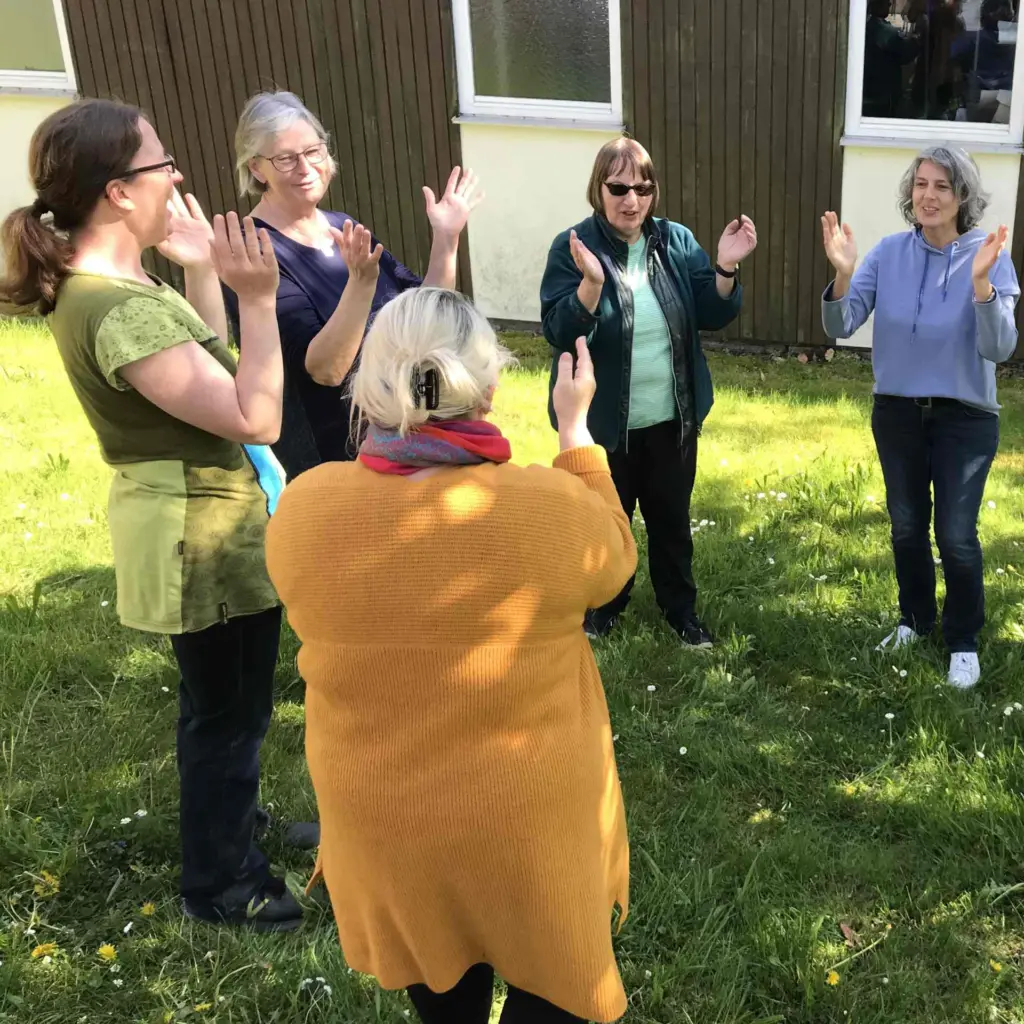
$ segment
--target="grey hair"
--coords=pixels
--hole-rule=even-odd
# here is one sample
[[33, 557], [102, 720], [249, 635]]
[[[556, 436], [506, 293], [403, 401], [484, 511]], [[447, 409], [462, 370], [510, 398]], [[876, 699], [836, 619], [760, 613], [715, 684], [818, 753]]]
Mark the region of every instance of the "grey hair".
[[[485, 407], [503, 369], [515, 362], [513, 356], [499, 341], [491, 325], [470, 300], [456, 292], [431, 286], [407, 290], [380, 309], [366, 337], [351, 388], [354, 408], [359, 411], [360, 428], [367, 422], [381, 428], [398, 431], [403, 435], [431, 419], [448, 420], [462, 417]], [[428, 411], [413, 392], [413, 381], [428, 370], [436, 370], [440, 384], [437, 409]]]
[[[236, 175], [240, 196], [259, 196], [267, 190], [266, 184], [257, 180], [250, 169], [250, 161], [260, 156], [268, 140], [300, 120], [304, 120], [312, 127], [323, 142], [330, 143], [329, 135], [319, 120], [294, 93], [284, 91], [258, 93], [247, 101], [239, 119], [235, 135]], [[336, 169], [333, 157], [329, 157], [329, 168], [332, 178]]]
[[898, 207], [905, 221], [912, 226], [918, 226], [913, 207], [913, 193], [916, 176], [922, 163], [929, 162], [945, 170], [949, 178], [952, 189], [959, 203], [957, 222], [958, 233], [962, 234], [975, 228], [981, 220], [989, 204], [989, 196], [982, 188], [980, 172], [973, 158], [963, 149], [937, 145], [925, 149], [918, 154], [902, 178], [898, 192]]

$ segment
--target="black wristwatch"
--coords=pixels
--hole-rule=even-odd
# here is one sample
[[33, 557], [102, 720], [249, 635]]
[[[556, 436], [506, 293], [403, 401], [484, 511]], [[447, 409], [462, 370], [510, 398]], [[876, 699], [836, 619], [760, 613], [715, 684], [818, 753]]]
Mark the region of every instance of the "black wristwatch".
[[739, 267], [739, 263], [733, 271], [727, 271], [722, 268], [721, 265], [716, 262], [715, 269], [716, 274], [727, 279], [733, 279], [737, 277]]

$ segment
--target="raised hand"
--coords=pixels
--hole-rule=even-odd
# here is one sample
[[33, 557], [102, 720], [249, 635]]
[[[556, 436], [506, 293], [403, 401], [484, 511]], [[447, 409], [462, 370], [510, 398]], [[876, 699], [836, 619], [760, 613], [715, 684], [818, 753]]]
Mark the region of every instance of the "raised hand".
[[214, 267], [221, 280], [236, 293], [240, 302], [267, 299], [275, 302], [279, 276], [278, 266], [269, 234], [264, 228], [257, 231], [252, 217], [245, 217], [241, 226], [236, 212], [231, 211], [226, 216], [216, 215], [214, 219], [212, 253]]
[[484, 194], [477, 191], [479, 183], [473, 171], [469, 169], [463, 171], [457, 165], [452, 171], [441, 199], [437, 200], [433, 191], [429, 187], [423, 186], [427, 217], [434, 233], [458, 236], [465, 227], [471, 212], [484, 198]]
[[382, 244], [378, 242], [371, 252], [372, 236], [370, 230], [348, 219], [341, 230], [332, 227], [330, 230], [342, 258], [348, 268], [350, 279], [362, 282], [376, 282], [379, 272], [379, 264], [383, 250]]
[[821, 219], [823, 234], [823, 245], [827, 258], [837, 273], [848, 278], [853, 275], [857, 260], [857, 245], [851, 228], [845, 223], [841, 224], [836, 213], [829, 211]]
[[575, 231], [571, 231], [569, 241], [571, 254], [576, 265], [586, 281], [594, 285], [603, 286], [605, 279], [604, 271], [600, 261], [585, 245], [578, 237]]
[[596, 389], [593, 365], [585, 338], [581, 337], [576, 340], [576, 368], [573, 372], [573, 358], [571, 353], [563, 353], [559, 358], [556, 382], [553, 389], [552, 400], [558, 426], [561, 450], [593, 444], [592, 438], [587, 427], [587, 417]]
[[989, 234], [977, 251], [972, 266], [972, 275], [974, 280], [987, 286], [990, 272], [1007, 244], [1009, 231], [1007, 225], [1000, 225], [997, 231]]
[[755, 225], [749, 217], [744, 215], [728, 224], [719, 240], [717, 255], [718, 264], [724, 268], [729, 269], [734, 267], [753, 252], [757, 244], [757, 237]]
[[211, 262], [211, 246], [214, 236], [214, 231], [194, 195], [188, 194], [183, 198], [176, 188], [167, 204], [171, 215], [169, 235], [156, 247], [160, 253], [173, 262], [185, 268], [208, 266]]

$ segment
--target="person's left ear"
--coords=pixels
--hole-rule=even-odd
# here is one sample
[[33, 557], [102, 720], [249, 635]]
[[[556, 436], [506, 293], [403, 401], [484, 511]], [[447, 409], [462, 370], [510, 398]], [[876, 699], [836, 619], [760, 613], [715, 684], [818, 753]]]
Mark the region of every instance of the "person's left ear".
[[113, 207], [121, 212], [128, 213], [132, 212], [136, 209], [136, 204], [129, 194], [125, 182], [120, 180], [116, 180], [109, 183], [106, 187], [106, 197]]

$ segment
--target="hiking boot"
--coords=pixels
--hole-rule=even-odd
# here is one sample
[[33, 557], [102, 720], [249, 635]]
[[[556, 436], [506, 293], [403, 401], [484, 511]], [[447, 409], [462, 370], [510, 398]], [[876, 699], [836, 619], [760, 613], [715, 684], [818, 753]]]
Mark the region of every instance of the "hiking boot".
[[714, 643], [713, 637], [696, 615], [692, 613], [679, 625], [671, 624], [686, 646], [699, 650], [707, 650], [712, 648]]
[[295, 930], [302, 922], [302, 910], [283, 880], [272, 876], [267, 878], [258, 891], [245, 903], [226, 903], [221, 900], [203, 901], [183, 900], [183, 913], [191, 919], [211, 924], [247, 927], [255, 931], [280, 932]]
[[618, 625], [618, 615], [609, 615], [596, 610], [588, 610], [585, 615], [583, 627], [587, 637], [592, 640], [607, 637]]

